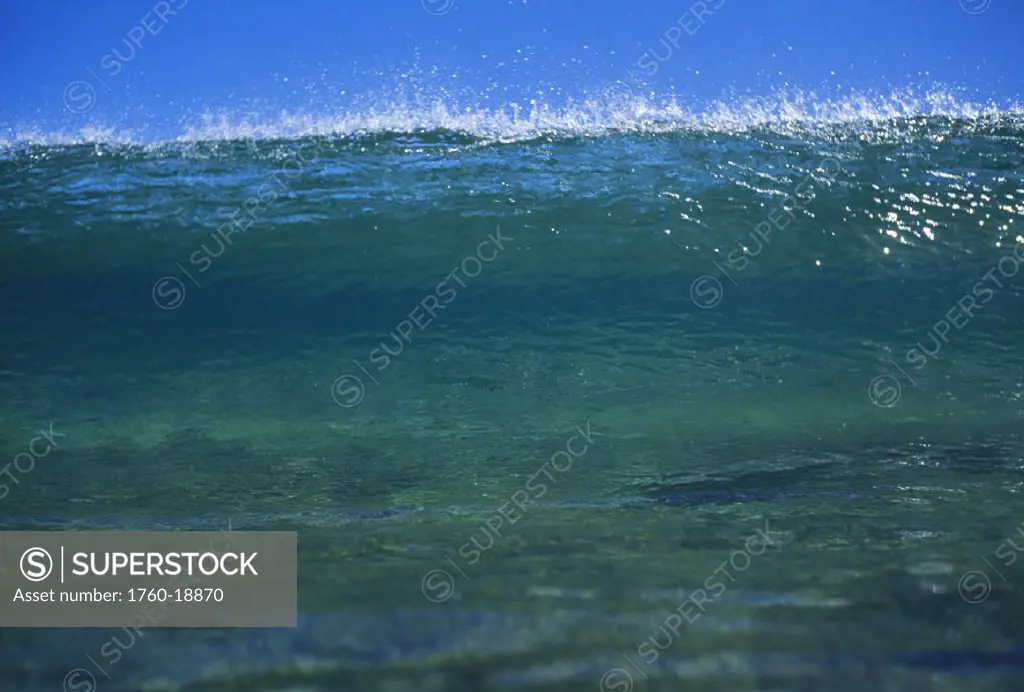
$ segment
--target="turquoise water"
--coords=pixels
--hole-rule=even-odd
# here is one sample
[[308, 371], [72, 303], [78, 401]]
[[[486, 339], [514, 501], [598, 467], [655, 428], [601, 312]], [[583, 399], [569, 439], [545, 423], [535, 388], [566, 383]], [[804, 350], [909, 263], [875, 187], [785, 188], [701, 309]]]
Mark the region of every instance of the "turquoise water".
[[[619, 117], [600, 126], [574, 118], [428, 127], [351, 127], [252, 137], [206, 136], [171, 143], [39, 142], [9, 146], [0, 159], [0, 395], [4, 403], [0, 447], [6, 464], [44, 431], [51, 442], [27, 472], [9, 465], [0, 516], [3, 529], [174, 528], [299, 531], [300, 626], [293, 630], [147, 630], [130, 642], [122, 630], [5, 630], [0, 645], [0, 678], [17, 690], [358, 690], [1011, 689], [1024, 663], [1021, 580], [1024, 377], [1021, 351], [1024, 135], [1019, 112], [863, 113], [843, 119]], [[118, 636], [117, 661], [101, 652]]]

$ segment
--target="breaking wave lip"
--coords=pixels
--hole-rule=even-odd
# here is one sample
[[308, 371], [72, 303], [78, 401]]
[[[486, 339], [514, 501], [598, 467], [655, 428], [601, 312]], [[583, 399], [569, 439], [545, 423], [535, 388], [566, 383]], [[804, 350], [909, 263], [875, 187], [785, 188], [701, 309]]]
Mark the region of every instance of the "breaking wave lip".
[[1005, 104], [976, 102], [958, 95], [955, 89], [936, 85], [925, 90], [911, 88], [880, 92], [856, 92], [838, 99], [823, 98], [811, 91], [778, 91], [769, 96], [712, 102], [699, 110], [680, 104], [676, 97], [637, 96], [627, 87], [619, 90], [613, 82], [601, 92], [554, 107], [534, 99], [527, 108], [514, 103], [495, 108], [465, 106], [449, 98], [421, 95], [411, 100], [369, 99], [375, 105], [342, 114], [312, 114], [283, 111], [271, 118], [224, 112], [202, 112], [176, 136], [145, 141], [129, 129], [92, 125], [73, 131], [46, 132], [36, 126], [9, 129], [10, 136], [0, 136], [0, 156], [32, 146], [61, 147], [88, 144], [143, 146], [248, 140], [293, 140], [311, 136], [352, 137], [375, 135], [415, 135], [426, 132], [448, 132], [486, 143], [514, 143], [540, 139], [593, 138], [618, 134], [657, 134], [685, 132], [736, 134], [758, 129], [785, 135], [828, 135], [837, 128], [873, 128], [908, 119], [926, 118], [1011, 125], [1024, 124], [1024, 100]]

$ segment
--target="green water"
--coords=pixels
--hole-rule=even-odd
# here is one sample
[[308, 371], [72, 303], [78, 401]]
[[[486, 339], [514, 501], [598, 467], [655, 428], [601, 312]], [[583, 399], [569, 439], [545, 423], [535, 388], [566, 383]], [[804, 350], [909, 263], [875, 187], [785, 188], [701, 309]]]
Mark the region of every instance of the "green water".
[[[63, 518], [120, 517], [129, 529], [174, 516], [208, 520], [207, 528], [299, 530], [300, 539], [300, 610], [327, 618], [306, 640], [306, 663], [278, 662], [271, 675], [258, 655], [230, 674], [194, 671], [187, 689], [392, 689], [500, 689], [506, 684], [593, 690], [609, 668], [622, 668], [653, 690], [698, 680], [702, 689], [768, 689], [767, 682], [855, 689], [937, 685], [934, 670], [892, 666], [893, 653], [977, 647], [994, 651], [1019, 640], [1019, 596], [984, 563], [986, 557], [1014, 581], [994, 552], [1019, 523], [1014, 498], [1020, 487], [1019, 447], [1007, 445], [1019, 429], [1023, 407], [986, 401], [983, 389], [937, 403], [909, 388], [894, 408], [873, 406], [868, 395], [869, 370], [828, 376], [813, 362], [748, 365], [735, 352], [722, 354], [723, 385], [714, 366], [648, 353], [633, 337], [581, 326], [550, 336], [472, 339], [436, 337], [410, 347], [354, 410], [337, 407], [319, 374], [334, 371], [345, 344], [311, 344], [306, 354], [251, 366], [228, 362], [151, 376], [98, 378], [90, 387], [131, 393], [131, 412], [106, 421], [83, 416], [96, 393], [71, 377], [39, 382], [26, 398], [4, 439], [51, 415], [59, 444], [4, 500], [21, 515]], [[996, 592], [982, 604], [967, 603], [957, 591], [962, 574], [975, 568], [989, 573]], [[138, 659], [162, 658], [190, 636], [158, 631], [138, 642]], [[223, 646], [257, 648], [249, 632], [226, 632], [209, 644], [208, 660], [217, 661]], [[685, 599], [711, 579], [714, 585], [704, 612]], [[996, 669], [954, 689], [986, 689], [1003, 675]], [[650, 666], [638, 650], [653, 635], [664, 649]], [[674, 612], [688, 618], [677, 634], [659, 629]], [[411, 628], [393, 623], [397, 613], [414, 613]], [[746, 542], [766, 527], [770, 545]], [[374, 516], [392, 507], [405, 511], [387, 519]], [[123, 686], [142, 684], [126, 668]], [[605, 688], [625, 689], [617, 672]], [[552, 456], [569, 445], [579, 457]], [[838, 670], [818, 669], [822, 660], [834, 660]]]
[[[324, 167], [303, 172], [274, 205], [201, 276], [188, 257], [292, 148], [287, 142], [204, 150], [46, 151], [4, 163], [21, 203], [4, 206], [3, 327], [0, 333], [0, 459], [14, 459], [44, 429], [56, 443], [28, 472], [12, 471], [0, 507], [3, 529], [104, 529], [291, 530], [299, 534], [299, 628], [274, 630], [148, 630], [101, 672], [93, 661], [117, 630], [6, 630], [0, 647], [0, 677], [11, 690], [93, 691], [67, 681], [76, 668], [91, 671], [98, 690], [819, 690], [1012, 690], [1021, 669], [1022, 456], [1021, 290], [1015, 271], [1022, 189], [1006, 172], [1020, 162], [1019, 126], [1005, 123], [893, 123], [885, 138], [862, 137], [839, 174], [823, 178], [820, 161], [830, 145], [809, 137], [776, 162], [783, 134], [678, 134], [488, 145], [443, 134], [336, 141]], [[726, 258], [795, 183], [814, 183], [820, 195], [743, 270]], [[499, 226], [513, 241], [460, 285], [449, 278]], [[998, 278], [989, 301], [965, 319], [953, 311], [987, 274]], [[692, 288], [703, 274], [721, 276], [722, 303], [702, 306]], [[184, 303], [160, 306], [156, 284], [169, 275], [181, 283]], [[958, 323], [935, 348], [930, 340], [943, 319]], [[168, 172], [183, 168], [196, 178], [169, 184]], [[640, 155], [658, 163], [643, 169], [622, 162]], [[427, 321], [431, 296], [446, 306]], [[951, 130], [968, 144], [944, 146]], [[911, 349], [931, 349], [922, 366]]]

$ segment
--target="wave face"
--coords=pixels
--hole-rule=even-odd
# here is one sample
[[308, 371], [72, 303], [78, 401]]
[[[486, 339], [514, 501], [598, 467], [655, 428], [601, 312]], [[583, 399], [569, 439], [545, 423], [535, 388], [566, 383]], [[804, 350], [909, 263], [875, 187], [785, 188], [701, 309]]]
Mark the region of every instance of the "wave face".
[[[785, 342], [816, 336], [819, 353], [844, 340], [858, 362], [886, 361], [903, 352], [901, 368], [918, 368], [956, 335], [963, 348], [999, 349], [1015, 364], [1024, 240], [1024, 111], [963, 102], [938, 90], [924, 96], [897, 94], [824, 102], [805, 96], [716, 106], [700, 113], [631, 96], [554, 109], [476, 111], [441, 105], [368, 110], [333, 119], [291, 116], [263, 125], [212, 118], [175, 141], [140, 143], [107, 135], [75, 138], [39, 137], [8, 143], [0, 162], [4, 193], [0, 202], [0, 297], [9, 308], [8, 348], [27, 369], [38, 367], [40, 353], [51, 353], [53, 368], [75, 356], [61, 351], [67, 339], [31, 328], [42, 312], [76, 335], [107, 323], [113, 336], [146, 333], [169, 360], [181, 359], [182, 333], [248, 333], [247, 343], [273, 335], [287, 353], [313, 338], [362, 336], [371, 346], [394, 329], [416, 304], [434, 315], [458, 297], [460, 308], [445, 312], [445, 324], [477, 331], [540, 326], [568, 315], [616, 328], [626, 324], [683, 326], [688, 334], [740, 338], [756, 354], [772, 332]], [[1008, 374], [1000, 395], [1015, 400], [1019, 379]]]
[[0, 160], [3, 291], [16, 290], [22, 275], [41, 282], [84, 273], [103, 287], [116, 271], [148, 285], [165, 273], [189, 285], [249, 281], [292, 294], [322, 296], [341, 290], [385, 296], [434, 282], [438, 270], [502, 226], [515, 248], [487, 274], [488, 287], [578, 286], [608, 280], [650, 285], [662, 278], [684, 296], [691, 281], [708, 274], [724, 287], [751, 280], [852, 281], [970, 280], [1013, 255], [1022, 238], [1022, 112], [961, 103], [941, 95], [816, 103], [805, 98], [713, 108], [699, 115], [642, 100], [522, 113], [395, 108], [336, 119], [290, 117], [262, 126], [213, 119], [173, 142], [140, 144], [97, 130], [89, 136], [35, 136], [8, 143]]
[[[594, 689], [650, 641], [657, 624], [757, 529], [780, 537], [683, 638], [641, 674], [655, 686], [733, 689], [754, 679], [766, 689], [931, 689], [955, 675], [958, 689], [996, 689], [1021, 667], [1021, 596], [994, 577], [980, 602], [964, 590], [1019, 531], [1024, 316], [1024, 113], [935, 94], [824, 101], [810, 97], [714, 106], [701, 112], [620, 93], [559, 109], [484, 110], [451, 101], [361, 110], [340, 118], [286, 116], [265, 122], [211, 116], [172, 141], [145, 142], [117, 130], [18, 135], [0, 153], [0, 347], [0, 459], [14, 459], [47, 420], [62, 446], [7, 489], [6, 524], [24, 528], [260, 528], [302, 531], [302, 615], [297, 630], [185, 633], [155, 629], [114, 671], [109, 689], [352, 689]], [[94, 663], [110, 634], [3, 632], [0, 676], [41, 691]], [[459, 562], [518, 491], [531, 490], [547, 459], [559, 465], [525, 519], [476, 564]], [[423, 574], [466, 569], [455, 599], [443, 605], [429, 597]], [[563, 475], [560, 455], [580, 457], [578, 433], [594, 444]]]

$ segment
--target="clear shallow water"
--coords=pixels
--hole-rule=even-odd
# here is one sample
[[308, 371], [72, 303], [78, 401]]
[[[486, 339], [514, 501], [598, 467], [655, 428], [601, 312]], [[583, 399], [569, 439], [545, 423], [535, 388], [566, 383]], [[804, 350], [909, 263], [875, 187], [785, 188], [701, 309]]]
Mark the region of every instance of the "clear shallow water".
[[[899, 117], [734, 124], [632, 120], [623, 128], [520, 128], [329, 132], [300, 138], [216, 139], [147, 146], [89, 142], [15, 145], [0, 161], [0, 303], [0, 395], [5, 403], [0, 446], [9, 460], [50, 424], [58, 445], [0, 499], [3, 528], [287, 528], [300, 531], [300, 628], [274, 631], [146, 631], [109, 670], [88, 668], [115, 631], [5, 631], [0, 649], [0, 674], [21, 690], [53, 689], [80, 666], [96, 676], [98, 689], [136, 690], [160, 680], [176, 689], [641, 689], [1007, 689], [1020, 673], [1021, 427], [1024, 412], [1020, 339], [1024, 140], [1018, 114]], [[244, 229], [213, 239], [234, 212]]]

